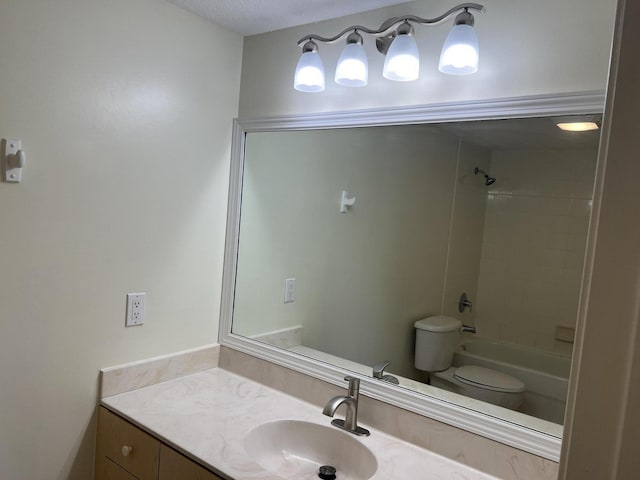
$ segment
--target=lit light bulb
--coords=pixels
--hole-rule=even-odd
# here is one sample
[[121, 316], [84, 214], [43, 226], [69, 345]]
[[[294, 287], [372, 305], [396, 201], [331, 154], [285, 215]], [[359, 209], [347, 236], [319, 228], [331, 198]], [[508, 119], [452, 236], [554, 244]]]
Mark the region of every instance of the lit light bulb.
[[466, 11], [459, 14], [455, 20], [455, 25], [447, 37], [442, 49], [439, 64], [439, 71], [446, 74], [457, 75], [466, 75], [475, 73], [478, 69], [479, 55], [478, 39], [473, 24], [474, 20], [471, 14]]
[[391, 44], [387, 53], [383, 69], [383, 76], [388, 79], [396, 81], [412, 81], [418, 79], [419, 75], [419, 53], [416, 41], [411, 34], [412, 27], [408, 23], [401, 25], [398, 29], [398, 34]]
[[368, 80], [368, 61], [362, 43], [362, 38], [356, 31], [347, 37], [347, 44], [340, 55], [336, 69], [335, 78], [335, 82], [341, 85], [355, 87], [367, 86]]
[[302, 54], [297, 64], [294, 79], [294, 88], [299, 91], [304, 92], [322, 92], [325, 88], [325, 75], [323, 63], [318, 53], [317, 45], [314, 42], [310, 41], [304, 45]]

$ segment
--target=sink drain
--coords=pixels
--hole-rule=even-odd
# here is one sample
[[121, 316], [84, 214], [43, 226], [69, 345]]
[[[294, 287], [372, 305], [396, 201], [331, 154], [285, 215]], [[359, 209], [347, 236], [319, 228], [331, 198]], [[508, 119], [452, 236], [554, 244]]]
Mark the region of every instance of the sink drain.
[[335, 480], [336, 478], [336, 468], [332, 466], [328, 465], [324, 465], [324, 466], [319, 467], [319, 471], [318, 476], [320, 479], [327, 480]]

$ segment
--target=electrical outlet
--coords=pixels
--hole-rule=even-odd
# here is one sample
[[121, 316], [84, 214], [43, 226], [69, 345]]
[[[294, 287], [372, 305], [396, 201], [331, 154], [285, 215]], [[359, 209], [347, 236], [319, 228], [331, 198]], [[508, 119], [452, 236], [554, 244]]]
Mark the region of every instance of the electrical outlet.
[[284, 303], [290, 303], [295, 301], [296, 278], [289, 278], [285, 280]]
[[143, 325], [144, 321], [145, 305], [146, 293], [131, 293], [127, 295], [127, 302], [126, 327]]

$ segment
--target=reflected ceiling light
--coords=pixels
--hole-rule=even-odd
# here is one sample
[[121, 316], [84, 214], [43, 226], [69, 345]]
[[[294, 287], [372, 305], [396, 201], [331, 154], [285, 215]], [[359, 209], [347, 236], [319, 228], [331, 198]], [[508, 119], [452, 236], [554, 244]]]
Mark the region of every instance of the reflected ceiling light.
[[454, 22], [454, 27], [448, 35], [442, 49], [439, 64], [439, 71], [447, 74], [456, 75], [463, 75], [472, 74], [478, 71], [479, 53], [478, 40], [474, 27], [474, 16], [465, 9], [465, 11], [457, 15]]
[[565, 131], [577, 132], [590, 131], [599, 129], [600, 125], [599, 121], [575, 121], [571, 122], [557, 122], [556, 125], [561, 129]]
[[347, 43], [340, 56], [337, 64], [335, 76], [335, 82], [340, 85], [356, 87], [366, 86], [368, 82], [368, 60], [364, 49], [362, 36], [356, 30], [347, 37]]
[[334, 43], [347, 35], [346, 44], [339, 58], [334, 77], [336, 83], [345, 86], [360, 87], [368, 84], [368, 62], [363, 44], [362, 33], [375, 37], [378, 51], [386, 55], [383, 71], [384, 78], [396, 81], [410, 81], [418, 79], [420, 64], [418, 46], [413, 35], [413, 24], [432, 26], [441, 23], [456, 14], [454, 27], [447, 37], [440, 56], [439, 70], [445, 74], [464, 75], [475, 73], [478, 69], [479, 50], [477, 37], [474, 28], [474, 17], [468, 10], [486, 11], [484, 6], [476, 3], [464, 3], [454, 7], [438, 17], [427, 19], [411, 15], [391, 18], [387, 20], [377, 29], [372, 29], [358, 25], [348, 27], [333, 37], [323, 37], [316, 35], [308, 35], [299, 40], [298, 44], [303, 50], [295, 71], [294, 89], [304, 92], [320, 92], [325, 90], [325, 81], [324, 68], [318, 52], [317, 42]]
[[575, 132], [580, 132], [591, 131], [599, 129], [601, 125], [601, 115], [595, 115], [574, 115], [554, 118], [553, 120], [557, 127], [564, 131]]
[[308, 40], [303, 47], [303, 52], [297, 64], [294, 80], [294, 88], [299, 91], [306, 92], [320, 92], [325, 90], [325, 76], [323, 63], [318, 53], [318, 47], [312, 40]]

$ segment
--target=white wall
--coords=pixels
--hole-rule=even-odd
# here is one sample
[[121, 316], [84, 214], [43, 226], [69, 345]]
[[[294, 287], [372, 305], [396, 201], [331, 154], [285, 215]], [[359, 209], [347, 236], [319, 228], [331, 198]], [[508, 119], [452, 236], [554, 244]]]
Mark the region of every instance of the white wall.
[[583, 271], [586, 241], [590, 215], [597, 150], [593, 149], [510, 149], [492, 151], [491, 174], [499, 179], [490, 187], [486, 210], [476, 308], [476, 325], [480, 334], [545, 350], [570, 354], [573, 344], [555, 340], [555, 326], [575, 327]]
[[613, 50], [611, 76], [599, 155], [598, 173], [594, 199], [594, 223], [589, 236], [591, 256], [587, 266], [590, 278], [585, 284], [575, 352], [576, 366], [572, 369], [559, 478], [569, 480], [605, 478], [624, 480], [637, 478], [640, 465], [638, 446], [640, 439], [640, 417], [638, 413], [640, 370], [639, 356], [640, 348], [640, 240], [640, 195], [638, 189], [640, 165], [636, 156], [640, 123], [637, 113], [640, 109], [640, 66], [637, 61], [637, 47], [640, 43], [640, 31], [637, 27], [640, 17], [640, 2], [620, 0], [617, 32]]
[[[242, 38], [160, 0], [87, 0], [0, 0], [0, 137], [21, 139], [28, 158], [22, 184], [0, 184], [0, 477], [4, 479], [52, 480], [92, 478], [94, 435], [93, 411], [96, 405], [98, 370], [103, 367], [215, 342], [217, 333], [232, 117], [237, 113]], [[147, 318], [144, 327], [124, 329], [125, 293], [147, 291]]]
[[461, 142], [455, 184], [453, 212], [449, 238], [444, 294], [442, 300], [441, 313], [459, 319], [466, 325], [475, 325], [475, 309], [466, 309], [463, 313], [459, 312], [458, 304], [462, 293], [467, 293], [469, 300], [476, 301], [478, 282], [488, 187], [484, 184], [482, 176], [474, 174], [474, 167], [490, 171], [491, 152], [487, 149], [467, 142]]
[[421, 51], [421, 76], [417, 82], [393, 82], [382, 78], [381, 74], [384, 57], [375, 50], [374, 42], [369, 38], [364, 39], [370, 66], [370, 84], [364, 88], [350, 88], [336, 85], [333, 81], [336, 62], [342, 48], [340, 41], [334, 45], [320, 45], [320, 52], [326, 69], [327, 87], [325, 92], [312, 94], [298, 92], [293, 89], [293, 75], [300, 52], [297, 41], [309, 33], [332, 36], [354, 23], [377, 28], [388, 17], [409, 14], [431, 17], [439, 15], [458, 2], [418, 0], [414, 2], [316, 24], [248, 37], [245, 42], [241, 89], [240, 116], [247, 117], [280, 114], [320, 112], [435, 103], [578, 91], [601, 90], [606, 86], [615, 4], [615, 0], [609, 0], [585, 3], [581, 0], [542, 0], [538, 1], [510, 0], [485, 0], [486, 13], [476, 15], [476, 27], [481, 48], [480, 70], [472, 76], [458, 77], [440, 74], [437, 70], [439, 52], [453, 21], [434, 27], [416, 26], [416, 35]]

